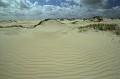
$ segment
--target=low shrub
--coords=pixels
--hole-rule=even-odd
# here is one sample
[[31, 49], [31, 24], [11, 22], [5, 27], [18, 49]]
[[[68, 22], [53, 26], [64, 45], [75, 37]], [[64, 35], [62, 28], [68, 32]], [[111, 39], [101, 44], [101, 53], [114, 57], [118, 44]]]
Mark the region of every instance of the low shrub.
[[[116, 35], [120, 35], [120, 27], [116, 24], [92, 24], [85, 26], [77, 28], [81, 31], [81, 29], [92, 29], [103, 31], [111, 31], [115, 33]], [[83, 31], [84, 31], [85, 30], [83, 30]]]

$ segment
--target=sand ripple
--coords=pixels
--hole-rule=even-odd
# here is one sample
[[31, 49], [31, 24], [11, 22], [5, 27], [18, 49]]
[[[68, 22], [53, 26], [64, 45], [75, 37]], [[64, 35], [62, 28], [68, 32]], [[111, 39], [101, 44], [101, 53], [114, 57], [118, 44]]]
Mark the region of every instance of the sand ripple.
[[47, 33], [40, 33], [39, 38], [33, 35], [29, 36], [26, 31], [25, 35], [20, 34], [19, 36], [7, 36], [1, 35], [0, 40], [0, 79], [119, 79], [120, 77], [120, 48], [119, 50], [120, 45], [119, 42], [115, 43], [110, 39], [112, 38], [102, 33], [96, 33], [96, 34], [92, 32], [85, 34], [87, 33], [82, 33], [80, 34], [76, 32], [72, 32], [60, 37], [58, 35], [55, 39], [44, 38], [40, 39]]

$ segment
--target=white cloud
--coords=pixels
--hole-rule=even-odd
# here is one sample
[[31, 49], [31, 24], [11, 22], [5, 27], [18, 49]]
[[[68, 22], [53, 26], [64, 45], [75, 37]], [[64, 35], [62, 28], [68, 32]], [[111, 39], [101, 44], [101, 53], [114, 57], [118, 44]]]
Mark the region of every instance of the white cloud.
[[51, 0], [46, 0], [46, 2], [49, 2]]
[[65, 2], [61, 2], [61, 5], [60, 6], [50, 5], [46, 5], [40, 6], [38, 2], [32, 3], [28, 0], [0, 0], [0, 19], [34, 19], [51, 18], [60, 18], [60, 17], [62, 18], [66, 17], [68, 18], [73, 17], [77, 18], [79, 17], [86, 18], [84, 17], [89, 17], [97, 15], [99, 15], [107, 17], [120, 17], [119, 11], [120, 13], [120, 8], [119, 6], [110, 8], [106, 8], [108, 7], [108, 3], [106, 2], [109, 0], [100, 0], [99, 4], [97, 1], [98, 0], [91, 0], [91, 3], [90, 0], [65, 0], [68, 1], [73, 1], [81, 5], [70, 5], [69, 3]]

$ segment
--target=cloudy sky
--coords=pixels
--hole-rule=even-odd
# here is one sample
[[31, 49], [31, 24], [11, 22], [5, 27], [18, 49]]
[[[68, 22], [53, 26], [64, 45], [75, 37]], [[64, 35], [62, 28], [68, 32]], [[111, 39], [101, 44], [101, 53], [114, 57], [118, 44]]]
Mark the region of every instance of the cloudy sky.
[[97, 15], [112, 18], [120, 18], [120, 0], [0, 0], [0, 18], [1, 20], [8, 19], [35, 19], [52, 18], [85, 18], [95, 16]]

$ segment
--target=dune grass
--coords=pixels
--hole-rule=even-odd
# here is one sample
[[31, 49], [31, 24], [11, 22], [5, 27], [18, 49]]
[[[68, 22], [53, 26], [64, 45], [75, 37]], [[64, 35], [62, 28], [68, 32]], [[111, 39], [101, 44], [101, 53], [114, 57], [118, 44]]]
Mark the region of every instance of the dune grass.
[[90, 29], [98, 30], [99, 32], [99, 30], [102, 31], [110, 31], [117, 35], [120, 35], [120, 27], [116, 24], [89, 24], [91, 25], [83, 26], [78, 28], [79, 30], [79, 32], [84, 32]]
[[24, 28], [31, 29], [36, 27], [30, 26], [32, 27], [27, 27], [20, 25], [12, 25], [10, 26], [0, 26], [0, 28]]
[[25, 28], [21, 25], [12, 25], [10, 26], [0, 26], [0, 28], [9, 28], [16, 27]]

